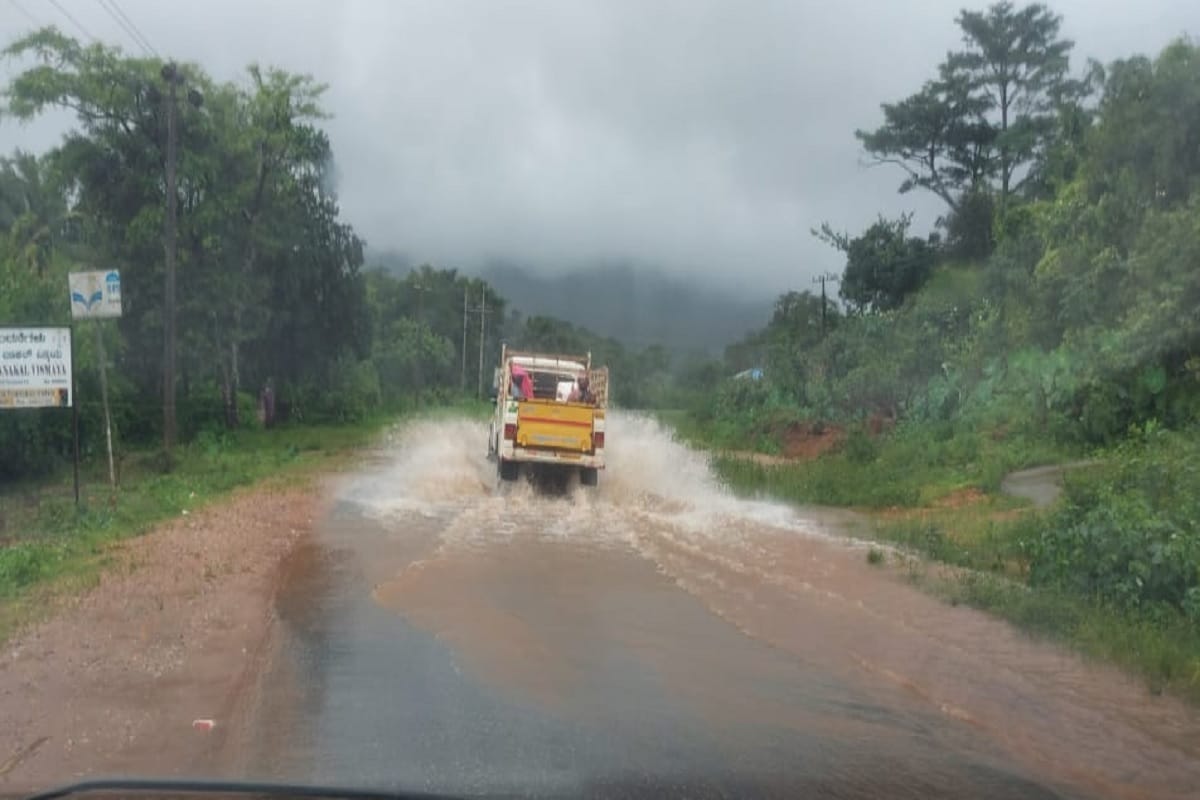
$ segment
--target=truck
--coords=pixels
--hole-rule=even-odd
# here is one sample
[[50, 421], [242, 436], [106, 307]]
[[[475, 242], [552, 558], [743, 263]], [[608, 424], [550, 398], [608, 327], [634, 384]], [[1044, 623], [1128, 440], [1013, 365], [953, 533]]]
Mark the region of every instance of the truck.
[[516, 350], [502, 345], [500, 363], [494, 375], [494, 412], [489, 428], [489, 457], [496, 461], [500, 481], [516, 481], [524, 470], [534, 474], [568, 476], [573, 471], [578, 473], [581, 486], [595, 486], [605, 465], [605, 426], [609, 388], [607, 367], [593, 367], [590, 353], [581, 356]]

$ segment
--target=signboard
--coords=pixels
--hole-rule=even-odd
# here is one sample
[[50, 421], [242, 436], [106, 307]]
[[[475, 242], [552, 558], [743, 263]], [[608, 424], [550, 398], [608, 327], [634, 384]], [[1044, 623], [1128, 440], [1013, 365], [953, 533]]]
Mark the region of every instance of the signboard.
[[72, 403], [72, 368], [71, 333], [69, 328], [30, 327], [26, 328], [0, 327], [0, 409], [48, 407], [70, 407]]
[[68, 278], [72, 319], [112, 318], [120, 316], [122, 312], [120, 278], [119, 272], [115, 270], [102, 271], [72, 272]]

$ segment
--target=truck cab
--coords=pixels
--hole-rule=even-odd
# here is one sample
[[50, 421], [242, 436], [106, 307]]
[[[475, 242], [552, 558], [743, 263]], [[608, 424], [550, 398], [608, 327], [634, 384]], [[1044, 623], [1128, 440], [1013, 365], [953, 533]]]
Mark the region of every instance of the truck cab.
[[489, 457], [496, 460], [500, 479], [507, 482], [517, 480], [523, 469], [578, 471], [581, 485], [597, 485], [599, 472], [604, 468], [605, 427], [608, 392], [608, 367], [593, 368], [590, 353], [584, 356], [511, 350], [504, 345], [494, 381], [495, 409], [489, 429]]

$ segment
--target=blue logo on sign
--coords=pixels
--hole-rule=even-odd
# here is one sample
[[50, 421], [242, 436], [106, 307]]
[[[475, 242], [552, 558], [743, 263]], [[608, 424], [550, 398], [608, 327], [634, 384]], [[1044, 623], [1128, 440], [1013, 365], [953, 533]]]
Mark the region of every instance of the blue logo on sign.
[[93, 305], [99, 302], [103, 299], [103, 292], [97, 289], [89, 298], [78, 292], [72, 292], [72, 301], [82, 304], [86, 309], [90, 311]]

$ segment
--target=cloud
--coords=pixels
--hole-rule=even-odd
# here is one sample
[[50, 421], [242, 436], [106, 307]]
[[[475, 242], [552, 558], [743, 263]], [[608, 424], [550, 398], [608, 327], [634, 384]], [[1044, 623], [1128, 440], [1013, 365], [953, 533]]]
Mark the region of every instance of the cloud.
[[[918, 225], [929, 227], [943, 209], [925, 194], [896, 195], [899, 176], [892, 170], [862, 167], [853, 129], [878, 124], [878, 104], [913, 92], [959, 39], [953, 20], [962, 1], [924, 3], [684, 0], [587, 0], [499, 3], [463, 1], [325, 3], [321, 0], [184, 4], [123, 0], [121, 5], [159, 51], [202, 63], [216, 78], [232, 79], [251, 61], [276, 64], [329, 82], [330, 132], [337, 156], [343, 212], [373, 246], [400, 249], [414, 259], [470, 269], [496, 258], [548, 272], [606, 260], [634, 263], [725, 285], [772, 291], [808, 283], [811, 274], [840, 267], [838, 255], [810, 237], [809, 229], [828, 219], [837, 228], [860, 230], [878, 213], [916, 212]], [[1188, 0], [1146, 2], [1137, 8], [1072, 1], [1054, 5], [1065, 16], [1065, 33], [1077, 40], [1076, 61], [1155, 51], [1196, 21]], [[74, 4], [71, 11], [95, 36], [134, 47], [100, 5]], [[21, 130], [0, 126], [0, 147], [45, 146], [62, 121], [58, 118]], [[77, 34], [49, 5], [23, 3], [41, 17]], [[6, 40], [26, 26], [17, 14], [0, 22]]]

